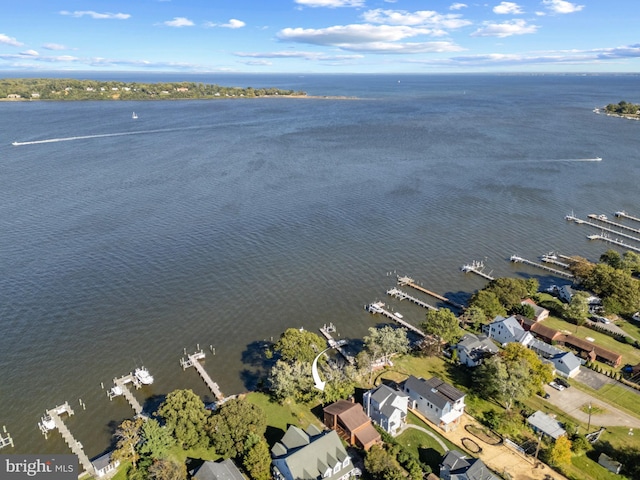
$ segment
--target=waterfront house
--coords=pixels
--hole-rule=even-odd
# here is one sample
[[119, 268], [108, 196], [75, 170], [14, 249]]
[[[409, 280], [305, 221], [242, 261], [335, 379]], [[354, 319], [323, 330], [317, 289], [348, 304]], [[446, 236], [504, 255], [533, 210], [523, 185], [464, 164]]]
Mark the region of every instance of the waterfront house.
[[537, 305], [532, 299], [526, 299], [521, 302], [521, 304], [526, 305], [530, 305], [534, 310], [534, 315], [533, 320], [539, 322], [547, 318], [550, 312], [546, 309]]
[[483, 334], [477, 335], [470, 333], [468, 333], [463, 336], [455, 347], [458, 353], [458, 361], [468, 367], [475, 367], [481, 364], [484, 359], [498, 352], [498, 348], [493, 341]]
[[444, 457], [440, 466], [440, 478], [444, 480], [499, 480], [481, 460], [476, 458], [468, 458], [458, 450], [450, 450]]
[[566, 431], [562, 427], [560, 423], [553, 417], [544, 413], [544, 412], [538, 410], [528, 417], [526, 421], [536, 433], [540, 433], [554, 440], [556, 440], [562, 436], [566, 435]]
[[91, 460], [91, 463], [94, 469], [96, 477], [101, 478], [108, 475], [112, 475], [120, 465], [120, 461], [116, 460], [112, 462], [111, 456], [114, 451], [110, 451], [102, 455]]
[[190, 473], [193, 480], [245, 480], [245, 478], [231, 459], [226, 459], [218, 462], [210, 461], [205, 461]]
[[295, 426], [290, 426], [280, 441], [275, 444], [271, 450], [273, 478], [277, 480], [313, 480], [322, 478], [328, 480], [345, 480], [361, 475], [361, 471], [355, 467], [336, 431], [332, 430], [321, 431], [312, 425], [305, 431]]
[[373, 426], [371, 420], [365, 413], [362, 406], [360, 404], [346, 400], [338, 400], [323, 409], [325, 426], [335, 431], [346, 441], [352, 446], [356, 446], [365, 450], [369, 450], [374, 444], [381, 442], [381, 436]]
[[572, 296], [573, 298], [574, 291], [571, 287], [570, 285], [564, 285], [560, 287], [559, 287], [557, 291], [558, 296], [562, 301], [566, 303], [570, 303]]
[[461, 415], [463, 415], [465, 406], [464, 402], [465, 394], [456, 388], [435, 377], [428, 380], [411, 376], [402, 384], [403, 391], [410, 397], [410, 407], [415, 409], [430, 421], [444, 430], [449, 431], [453, 429], [459, 424]]
[[525, 329], [515, 316], [511, 316], [507, 318], [497, 315], [492, 323], [483, 326], [483, 333], [488, 337], [494, 340], [503, 346], [509, 343], [516, 342], [522, 343], [526, 345], [528, 342], [527, 333]]
[[406, 423], [408, 407], [409, 397], [404, 393], [391, 388], [383, 384], [376, 388], [368, 391], [363, 396], [363, 404], [365, 413], [377, 424], [388, 433], [395, 435], [399, 432]]

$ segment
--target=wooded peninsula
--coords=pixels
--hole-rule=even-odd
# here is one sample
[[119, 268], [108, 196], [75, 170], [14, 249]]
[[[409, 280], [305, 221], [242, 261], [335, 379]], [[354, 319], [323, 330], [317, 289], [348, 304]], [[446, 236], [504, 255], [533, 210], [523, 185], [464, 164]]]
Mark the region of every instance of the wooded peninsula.
[[640, 118], [640, 105], [627, 102], [623, 100], [616, 104], [608, 104], [605, 109], [607, 114], [610, 114], [622, 116], [630, 118]]
[[173, 82], [151, 83], [65, 79], [27, 78], [8, 78], [0, 79], [0, 100], [62, 100], [67, 101], [90, 100], [146, 100], [201, 99], [273, 97], [281, 96], [292, 97], [305, 97], [307, 92], [280, 89], [276, 88], [231, 87], [193, 82]]

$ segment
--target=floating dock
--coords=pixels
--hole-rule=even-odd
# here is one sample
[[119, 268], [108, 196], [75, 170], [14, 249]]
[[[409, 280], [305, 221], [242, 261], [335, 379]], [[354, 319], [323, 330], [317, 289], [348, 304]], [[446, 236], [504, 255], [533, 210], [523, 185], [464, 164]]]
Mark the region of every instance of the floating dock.
[[437, 308], [421, 300], [406, 293], [401, 290], [394, 287], [395, 288], [388, 289], [386, 293], [391, 296], [400, 300], [401, 301], [406, 299], [424, 308], [432, 310], [437, 310]]
[[640, 218], [639, 218], [629, 215], [624, 211], [618, 211], [613, 214], [617, 217], [621, 218], [625, 218], [640, 223]]
[[6, 447], [4, 446], [9, 446], [14, 447], [14, 443], [12, 438], [10, 434], [7, 431], [6, 426], [3, 426], [3, 428], [4, 436], [0, 434], [0, 449]]
[[435, 298], [455, 307], [460, 309], [464, 309], [464, 306], [457, 303], [449, 299], [434, 292], [430, 291], [415, 283], [413, 279], [407, 276], [398, 276], [397, 281], [400, 286], [406, 286], [410, 287], [427, 294]]
[[365, 306], [365, 308], [369, 313], [376, 314], [378, 313], [398, 323], [402, 326], [415, 333], [421, 337], [426, 337], [425, 333], [418, 328], [410, 324], [399, 317], [395, 314], [385, 309], [385, 304], [382, 302], [375, 302]]
[[344, 347], [347, 343], [346, 340], [334, 340], [332, 333], [336, 333], [336, 329], [333, 323], [328, 324], [330, 325], [323, 325], [319, 330], [327, 340], [330, 347], [334, 349], [340, 353], [345, 359], [351, 365], [355, 364], [355, 358], [347, 352]]
[[601, 240], [612, 244], [617, 245], [630, 250], [640, 253], [640, 248], [629, 245], [619, 240], [611, 238], [605, 235], [596, 234], [592, 235], [588, 235], [587, 238], [590, 240]]
[[511, 261], [515, 263], [521, 263], [536, 267], [566, 278], [574, 278], [574, 275], [565, 271], [558, 270], [539, 263], [533, 262], [524, 258], [520, 257], [516, 255], [512, 255], [510, 258]]
[[47, 410], [38, 426], [47, 439], [47, 432], [54, 429], [58, 429], [64, 440], [75, 455], [77, 455], [80, 463], [84, 469], [89, 475], [93, 476], [95, 472], [93, 465], [87, 456], [84, 452], [82, 444], [75, 439], [60, 417], [65, 413], [70, 416], [74, 414], [67, 401], [62, 405], [58, 406], [53, 409]]
[[205, 358], [206, 356], [203, 350], [201, 350], [189, 355], [185, 358], [180, 358], [180, 364], [184, 370], [192, 366], [194, 367], [209, 389], [213, 394], [218, 402], [223, 402], [225, 398], [217, 383], [213, 381], [200, 362], [200, 360]]
[[483, 268], [484, 270], [484, 263], [480, 261], [474, 261], [470, 264], [466, 264], [461, 267], [461, 271], [465, 273], [474, 273], [490, 281], [495, 279], [489, 274], [484, 273]]

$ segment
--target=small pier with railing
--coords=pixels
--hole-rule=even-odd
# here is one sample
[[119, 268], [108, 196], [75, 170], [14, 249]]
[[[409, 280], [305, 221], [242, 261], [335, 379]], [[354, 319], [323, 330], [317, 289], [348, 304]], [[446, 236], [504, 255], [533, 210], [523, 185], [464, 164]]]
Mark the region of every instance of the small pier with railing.
[[410, 324], [401, 318], [397, 312], [393, 313], [385, 309], [385, 304], [379, 301], [366, 305], [365, 308], [369, 313], [376, 314], [380, 314], [390, 319], [416, 334], [422, 337], [426, 337], [425, 333], [418, 328]]
[[400, 286], [407, 286], [427, 294], [443, 302], [453, 306], [460, 309], [464, 309], [464, 306], [453, 301], [443, 296], [429, 290], [419, 285], [411, 278], [407, 276], [398, 276], [397, 281]]
[[539, 268], [565, 278], [574, 278], [574, 275], [568, 272], [549, 267], [549, 266], [528, 260], [522, 257], [515, 255], [511, 255], [510, 260], [514, 263], [521, 263]]
[[484, 273], [484, 263], [480, 261], [474, 261], [470, 264], [466, 264], [461, 267], [461, 271], [465, 273], [474, 273], [485, 279], [491, 281], [495, 279], [489, 274]]
[[217, 383], [213, 381], [199, 361], [206, 357], [205, 352], [198, 346], [198, 350], [192, 354], [187, 355], [185, 350], [186, 357], [180, 359], [180, 364], [183, 369], [183, 371], [192, 366], [194, 367], [209, 389], [213, 394], [218, 402], [223, 402], [225, 398]]
[[[576, 223], [583, 224], [599, 229], [603, 232], [602, 236], [604, 237], [604, 232], [607, 232], [619, 237], [622, 237], [633, 241], [640, 242], [640, 238], [621, 232], [615, 230], [602, 225], [594, 223], [590, 221], [582, 220], [578, 221], [575, 217], [570, 218], [572, 219], [566, 218]], [[598, 219], [599, 221], [604, 222], [605, 216], [600, 215]]]
[[590, 240], [600, 240], [612, 244], [640, 253], [640, 248], [629, 245], [620, 240], [611, 238], [607, 235], [603, 234], [593, 234], [586, 237]]
[[628, 214], [624, 211], [618, 211], [613, 214], [617, 217], [621, 218], [625, 218], [640, 223], [640, 218], [635, 217]]
[[38, 425], [41, 431], [47, 439], [47, 434], [49, 430], [57, 429], [73, 453], [77, 456], [80, 463], [84, 469], [89, 475], [93, 476], [94, 472], [93, 465], [85, 453], [81, 443], [75, 439], [60, 417], [65, 414], [71, 417], [74, 413], [68, 402], [46, 411]]
[[336, 332], [336, 328], [334, 324], [330, 322], [329, 325], [325, 324], [319, 330], [327, 340], [330, 347], [334, 349], [343, 356], [344, 359], [351, 365], [355, 364], [355, 358], [346, 351], [345, 346], [347, 343], [345, 339], [337, 340], [333, 338], [333, 334]]
[[14, 447], [14, 443], [12, 438], [10, 434], [7, 431], [6, 426], [3, 425], [3, 434], [0, 434], [0, 449], [5, 447], [8, 446]]
[[395, 288], [388, 289], [386, 293], [391, 296], [400, 300], [401, 301], [406, 299], [426, 309], [437, 310], [437, 308], [415, 297], [414, 297], [403, 291], [394, 287]]
[[111, 389], [107, 391], [107, 395], [110, 400], [118, 396], [123, 396], [130, 405], [137, 416], [145, 416], [143, 412], [143, 408], [130, 390], [128, 385], [132, 385], [137, 389], [141, 388], [144, 384], [151, 384], [153, 381], [153, 377], [151, 376], [146, 368], [142, 367], [137, 369], [133, 372], [113, 380], [114, 385]]
[[640, 234], [640, 229], [631, 227], [620, 223], [609, 220], [605, 215], [590, 214], [588, 217], [599, 221], [606, 224], [613, 226], [620, 229]]
[[569, 268], [569, 264], [562, 262], [558, 260], [558, 256], [554, 254], [545, 254], [540, 257], [542, 262], [551, 264], [559, 266], [563, 268], [567, 269]]

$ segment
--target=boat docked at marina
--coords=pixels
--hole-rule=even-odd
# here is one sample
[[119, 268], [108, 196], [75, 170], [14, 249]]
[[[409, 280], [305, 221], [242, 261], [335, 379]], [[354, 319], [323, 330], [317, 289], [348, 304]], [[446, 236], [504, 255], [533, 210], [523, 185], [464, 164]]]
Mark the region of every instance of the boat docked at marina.
[[154, 380], [153, 377], [148, 370], [144, 367], [140, 367], [135, 369], [134, 374], [135, 378], [142, 384], [144, 385], [148, 385], [152, 384]]

